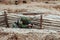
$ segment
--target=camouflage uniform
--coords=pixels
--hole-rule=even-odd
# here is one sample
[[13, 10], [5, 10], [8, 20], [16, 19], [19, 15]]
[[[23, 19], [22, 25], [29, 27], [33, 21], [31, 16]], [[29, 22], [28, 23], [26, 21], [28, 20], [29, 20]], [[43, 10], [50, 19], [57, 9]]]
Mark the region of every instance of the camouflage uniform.
[[30, 28], [26, 25], [31, 24], [30, 18], [29, 20], [27, 17], [20, 17], [22, 18], [16, 21], [18, 22], [14, 22], [13, 27], [14, 28]]

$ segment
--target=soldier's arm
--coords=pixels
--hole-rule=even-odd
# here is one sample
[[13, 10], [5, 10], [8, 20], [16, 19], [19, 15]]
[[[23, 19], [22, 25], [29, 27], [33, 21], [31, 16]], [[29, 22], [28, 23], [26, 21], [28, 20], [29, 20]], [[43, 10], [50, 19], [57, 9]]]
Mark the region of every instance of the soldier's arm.
[[15, 21], [12, 25], [12, 28], [18, 28], [18, 27]]

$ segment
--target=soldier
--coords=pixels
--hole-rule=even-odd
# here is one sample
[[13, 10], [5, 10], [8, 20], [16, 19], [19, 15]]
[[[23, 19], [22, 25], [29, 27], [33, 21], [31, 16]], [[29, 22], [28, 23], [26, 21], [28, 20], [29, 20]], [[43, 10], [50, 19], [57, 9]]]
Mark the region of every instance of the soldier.
[[22, 18], [16, 21], [18, 22], [14, 22], [13, 27], [14, 28], [32, 28], [33, 24], [31, 23], [30, 19], [29, 19], [26, 17], [20, 17]]

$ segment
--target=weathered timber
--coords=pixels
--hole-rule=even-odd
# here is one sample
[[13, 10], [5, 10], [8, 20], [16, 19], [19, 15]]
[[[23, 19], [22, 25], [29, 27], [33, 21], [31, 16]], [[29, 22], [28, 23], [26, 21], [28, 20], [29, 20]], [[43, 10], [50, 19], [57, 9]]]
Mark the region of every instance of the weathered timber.
[[5, 18], [4, 17], [5, 21], [5, 22], [7, 26], [5, 27], [9, 27], [7, 15], [5, 11], [4, 10], [4, 14]]

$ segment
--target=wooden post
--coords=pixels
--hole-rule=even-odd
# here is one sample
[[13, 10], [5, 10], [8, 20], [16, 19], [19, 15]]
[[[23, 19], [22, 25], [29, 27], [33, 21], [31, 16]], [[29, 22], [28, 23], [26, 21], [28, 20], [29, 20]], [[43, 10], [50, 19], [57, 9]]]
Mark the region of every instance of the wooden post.
[[42, 15], [40, 15], [40, 29], [42, 29], [42, 22], [43, 18], [42, 20]]
[[5, 11], [4, 12], [4, 19], [7, 26], [5, 27], [9, 27], [7, 15]]

